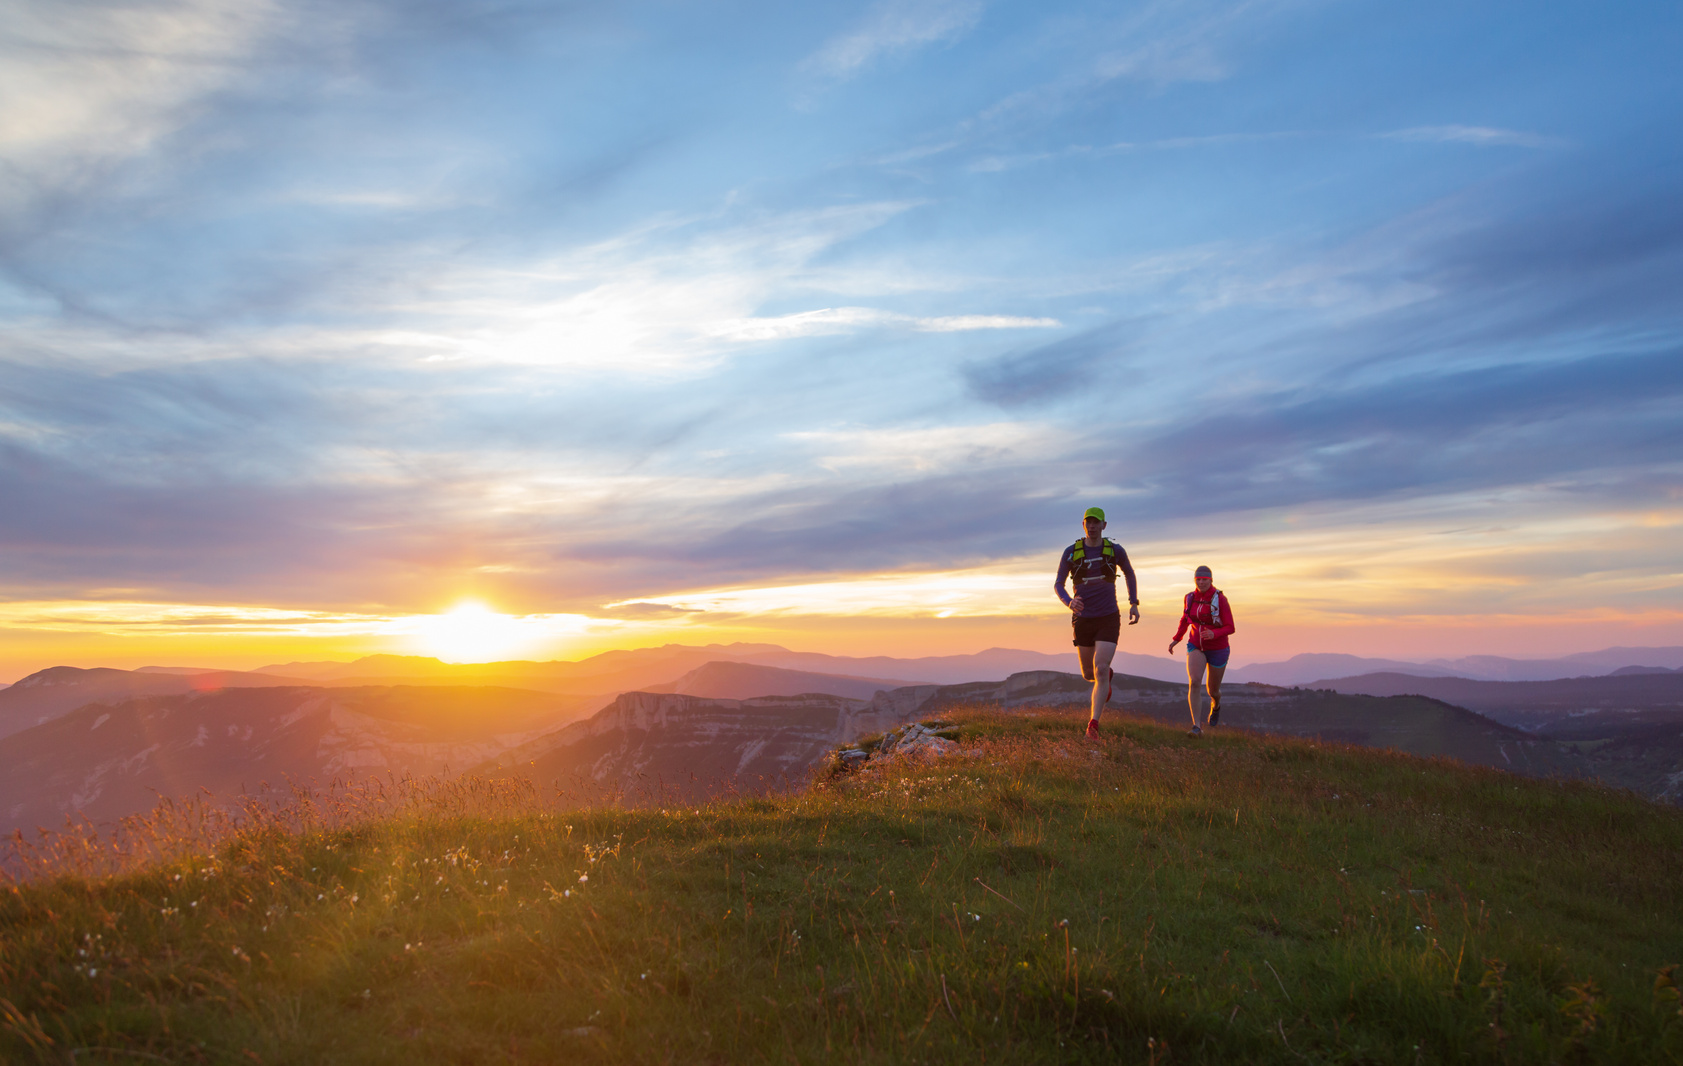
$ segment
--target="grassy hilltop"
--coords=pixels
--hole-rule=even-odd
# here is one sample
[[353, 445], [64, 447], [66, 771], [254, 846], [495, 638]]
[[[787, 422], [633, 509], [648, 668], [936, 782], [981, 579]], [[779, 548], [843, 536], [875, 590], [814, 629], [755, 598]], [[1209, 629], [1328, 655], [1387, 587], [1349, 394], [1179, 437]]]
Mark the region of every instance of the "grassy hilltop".
[[49, 876], [0, 894], [0, 1059], [9, 1062], [425, 1063], [610, 1062], [1683, 1062], [1683, 1021], [1672, 967], [1683, 961], [1683, 815], [1629, 794], [1309, 741], [1226, 734], [1196, 740], [1145, 719], [1111, 719], [1097, 747], [1078, 738], [1082, 714], [952, 712], [964, 754], [833, 777], [795, 794], [663, 810], [543, 810], [542, 796], [502, 784], [441, 786], [338, 814], [302, 802], [190, 855], [114, 876]]

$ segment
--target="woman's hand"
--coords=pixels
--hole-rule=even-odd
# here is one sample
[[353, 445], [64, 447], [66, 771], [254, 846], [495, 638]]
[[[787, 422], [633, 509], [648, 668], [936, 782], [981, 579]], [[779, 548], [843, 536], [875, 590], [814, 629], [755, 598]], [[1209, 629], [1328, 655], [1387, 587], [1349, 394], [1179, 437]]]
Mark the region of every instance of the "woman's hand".
[[1177, 639], [1170, 642], [1168, 649], [1168, 653], [1173, 655], [1179, 642]]

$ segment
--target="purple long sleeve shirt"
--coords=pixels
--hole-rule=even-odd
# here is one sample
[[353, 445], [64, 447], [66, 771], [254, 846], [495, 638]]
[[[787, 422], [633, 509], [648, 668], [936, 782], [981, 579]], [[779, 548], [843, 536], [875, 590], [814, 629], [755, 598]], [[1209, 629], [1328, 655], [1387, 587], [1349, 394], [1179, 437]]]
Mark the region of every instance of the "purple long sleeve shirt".
[[[1087, 546], [1081, 563], [1073, 563], [1072, 558], [1076, 545], [1067, 546], [1061, 557], [1054, 585], [1058, 597], [1067, 607], [1073, 598], [1065, 589], [1066, 578], [1072, 580], [1075, 591], [1083, 600], [1080, 617], [1099, 617], [1120, 612], [1114, 582], [1106, 580], [1106, 567], [1101, 543], [1099, 547]], [[1138, 602], [1136, 578], [1125, 550], [1113, 543], [1114, 565], [1125, 578], [1130, 605]]]

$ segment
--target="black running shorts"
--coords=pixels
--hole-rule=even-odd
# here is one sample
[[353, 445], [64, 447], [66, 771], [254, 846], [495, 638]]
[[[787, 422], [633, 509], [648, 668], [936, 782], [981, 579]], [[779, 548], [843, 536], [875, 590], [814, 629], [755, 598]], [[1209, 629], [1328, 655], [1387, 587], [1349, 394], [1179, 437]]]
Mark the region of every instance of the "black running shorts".
[[1074, 634], [1073, 645], [1080, 647], [1091, 647], [1097, 642], [1118, 643], [1121, 624], [1120, 612], [1096, 617], [1083, 617], [1072, 614], [1072, 622]]

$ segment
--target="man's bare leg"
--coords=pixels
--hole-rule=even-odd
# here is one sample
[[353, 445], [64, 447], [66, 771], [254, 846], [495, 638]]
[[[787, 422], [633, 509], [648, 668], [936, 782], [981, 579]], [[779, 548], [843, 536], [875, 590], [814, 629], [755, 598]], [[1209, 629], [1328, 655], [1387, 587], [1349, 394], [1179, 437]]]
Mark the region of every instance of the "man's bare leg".
[[1188, 694], [1189, 708], [1194, 728], [1201, 728], [1200, 718], [1203, 692], [1202, 688], [1207, 662], [1205, 655], [1199, 648], [1189, 648], [1187, 662], [1188, 682], [1189, 680]]
[[1081, 672], [1084, 679], [1090, 681], [1094, 680], [1094, 662], [1095, 648], [1091, 646], [1077, 646], [1077, 649], [1081, 667]]
[[1091, 701], [1090, 718], [1093, 722], [1098, 720], [1106, 703], [1110, 697], [1112, 673], [1111, 664], [1117, 647], [1115, 643], [1099, 641], [1094, 645], [1093, 664], [1091, 670], [1085, 672], [1084, 676], [1093, 682]]

